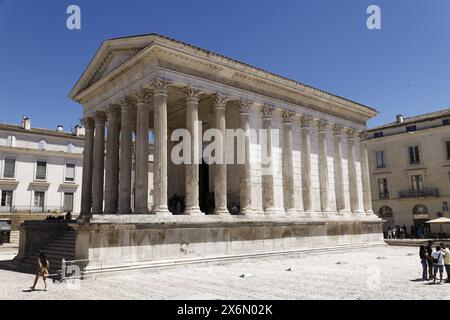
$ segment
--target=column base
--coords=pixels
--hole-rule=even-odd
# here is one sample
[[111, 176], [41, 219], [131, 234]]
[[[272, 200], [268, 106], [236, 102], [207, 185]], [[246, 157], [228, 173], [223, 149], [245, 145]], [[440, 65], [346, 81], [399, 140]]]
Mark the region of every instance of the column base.
[[172, 216], [172, 213], [169, 211], [167, 206], [164, 206], [162, 205], [155, 208], [152, 213], [158, 216]]
[[369, 210], [365, 212], [366, 214], [366, 215], [370, 216], [375, 215], [375, 214], [371, 208], [370, 210]]
[[187, 207], [183, 213], [182, 214], [182, 215], [197, 216], [201, 216], [206, 214], [199, 209], [201, 208], [197, 206], [195, 207]]
[[230, 215], [230, 213], [226, 207], [221, 207], [223, 208], [215, 208], [214, 211], [214, 213], [212, 214], [217, 215]]
[[90, 215], [88, 216], [84, 215], [80, 215], [76, 220], [77, 223], [80, 224], [90, 223], [92, 216]]
[[268, 215], [284, 215], [287, 213], [283, 210], [285, 209], [275, 208], [266, 208], [264, 211], [265, 214]]
[[131, 207], [127, 208], [119, 208], [117, 211], [118, 214], [131, 214], [132, 212]]
[[290, 209], [286, 209], [286, 214], [291, 216], [298, 215], [299, 213], [299, 211], [297, 209], [293, 208], [288, 208]]

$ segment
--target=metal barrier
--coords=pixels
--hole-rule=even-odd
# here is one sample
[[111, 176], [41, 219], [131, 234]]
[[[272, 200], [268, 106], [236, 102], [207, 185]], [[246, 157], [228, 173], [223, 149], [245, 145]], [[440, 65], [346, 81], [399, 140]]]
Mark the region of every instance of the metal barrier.
[[86, 271], [100, 269], [102, 268], [102, 260], [98, 259], [94, 259], [90, 260], [89, 259], [79, 260], [68, 260], [62, 259], [61, 274], [61, 281], [75, 279], [82, 279], [85, 275]]

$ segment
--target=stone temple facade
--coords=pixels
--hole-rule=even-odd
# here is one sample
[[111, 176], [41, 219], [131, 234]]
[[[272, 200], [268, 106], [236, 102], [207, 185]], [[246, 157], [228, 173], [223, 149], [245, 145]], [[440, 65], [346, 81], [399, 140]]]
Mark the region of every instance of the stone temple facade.
[[[170, 258], [199, 257], [282, 250], [329, 245], [379, 242], [382, 238], [381, 221], [372, 211], [365, 135], [366, 121], [377, 114], [376, 110], [206, 50], [155, 34], [105, 40], [69, 96], [82, 105], [85, 130], [81, 212], [78, 224], [70, 227], [77, 230], [77, 258], [100, 258], [112, 264], [120, 264], [119, 258], [137, 261]], [[245, 134], [241, 148], [236, 148], [244, 157], [244, 163], [176, 164], [171, 161], [172, 151], [179, 141], [172, 141], [172, 133], [179, 128], [187, 129], [190, 134], [191, 159], [199, 159], [209, 143], [204, 135], [207, 129], [215, 128], [225, 136], [226, 129], [242, 129]], [[184, 198], [182, 210], [169, 210], [173, 196]], [[228, 144], [218, 142], [217, 158], [229, 156]], [[258, 132], [261, 128], [273, 133], [262, 139]], [[149, 132], [154, 138], [153, 150], [149, 153]], [[117, 254], [117, 247], [133, 248]]]

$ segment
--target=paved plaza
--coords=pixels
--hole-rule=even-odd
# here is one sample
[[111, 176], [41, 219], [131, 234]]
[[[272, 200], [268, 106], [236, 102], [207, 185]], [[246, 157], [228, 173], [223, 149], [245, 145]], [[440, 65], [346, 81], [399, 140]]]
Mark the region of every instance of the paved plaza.
[[[393, 247], [386, 246], [353, 251], [286, 256], [202, 264], [183, 265], [162, 269], [149, 269], [137, 272], [119, 274], [82, 281], [81, 283], [65, 284], [49, 282], [49, 291], [26, 292], [34, 279], [33, 275], [0, 269], [0, 299], [389, 299], [450, 299], [450, 284], [433, 285], [428, 282], [417, 281], [421, 271], [417, 253], [418, 247]], [[0, 260], [11, 259], [15, 253], [16, 248], [1, 248]], [[36, 288], [42, 288], [44, 283], [40, 282]], [[246, 273], [249, 277], [239, 277]]]

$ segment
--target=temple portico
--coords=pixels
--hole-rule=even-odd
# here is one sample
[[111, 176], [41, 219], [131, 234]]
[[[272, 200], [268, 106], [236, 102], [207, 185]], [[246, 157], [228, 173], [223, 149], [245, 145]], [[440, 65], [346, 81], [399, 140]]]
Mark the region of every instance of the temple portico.
[[[374, 109], [200, 48], [155, 34], [106, 40], [68, 96], [83, 105], [83, 121], [86, 127], [82, 187], [82, 208], [78, 222], [68, 228], [76, 232], [76, 259], [102, 259], [106, 264], [119, 265], [125, 260], [140, 261], [180, 258], [193, 258], [340, 245], [380, 243], [382, 221], [372, 212], [369, 188], [370, 184], [364, 132], [367, 120], [378, 113]], [[24, 239], [19, 256], [27, 256], [27, 243]], [[43, 230], [30, 226], [24, 233], [34, 234]]]

